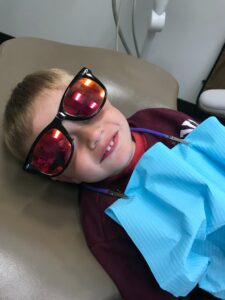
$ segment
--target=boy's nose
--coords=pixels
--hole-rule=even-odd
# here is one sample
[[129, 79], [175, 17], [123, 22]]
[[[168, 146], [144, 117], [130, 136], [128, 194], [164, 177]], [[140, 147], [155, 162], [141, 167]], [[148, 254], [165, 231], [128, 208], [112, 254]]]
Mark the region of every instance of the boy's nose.
[[86, 125], [85, 125], [80, 128], [79, 137], [86, 145], [89, 149], [94, 150], [100, 141], [101, 141], [104, 131], [103, 127], [102, 127], [99, 125], [92, 126]]

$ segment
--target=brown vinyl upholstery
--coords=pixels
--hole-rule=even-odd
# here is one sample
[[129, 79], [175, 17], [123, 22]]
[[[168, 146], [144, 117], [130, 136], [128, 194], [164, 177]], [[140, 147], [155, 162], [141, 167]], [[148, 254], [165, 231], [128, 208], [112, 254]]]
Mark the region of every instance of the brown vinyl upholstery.
[[[70, 184], [53, 182], [48, 180], [27, 174], [21, 170], [21, 165], [8, 153], [3, 144], [1, 125], [0, 162], [0, 256], [0, 298], [10, 300], [112, 300], [120, 299], [117, 289], [109, 277], [91, 254], [85, 242], [80, 223], [77, 196], [77, 186]], [[1, 121], [7, 99], [13, 87], [28, 73], [45, 68], [54, 67], [62, 67], [75, 74], [83, 66], [89, 67], [107, 87], [110, 100], [128, 116], [137, 110], [145, 107], [162, 106], [176, 108], [176, 103], [178, 88], [176, 80], [168, 73], [157, 66], [145, 61], [111, 50], [70, 45], [34, 38], [16, 38], [5, 42], [0, 47], [0, 111]]]

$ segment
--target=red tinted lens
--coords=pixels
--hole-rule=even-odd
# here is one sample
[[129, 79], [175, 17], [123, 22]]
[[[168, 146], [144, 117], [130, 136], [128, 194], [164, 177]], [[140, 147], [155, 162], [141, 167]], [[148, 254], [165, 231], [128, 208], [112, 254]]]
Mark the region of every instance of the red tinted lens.
[[43, 134], [35, 146], [32, 152], [32, 165], [38, 169], [42, 173], [49, 175], [56, 175], [60, 173], [64, 169], [68, 162], [70, 158], [72, 151], [72, 146], [70, 142], [67, 138], [62, 132], [57, 129], [51, 129]]
[[91, 79], [87, 78], [81, 78], [73, 83], [68, 89], [64, 97], [63, 108], [64, 112], [72, 116], [80, 117], [81, 118], [90, 117], [96, 114], [102, 106], [105, 98], [105, 92], [103, 88], [97, 83]]

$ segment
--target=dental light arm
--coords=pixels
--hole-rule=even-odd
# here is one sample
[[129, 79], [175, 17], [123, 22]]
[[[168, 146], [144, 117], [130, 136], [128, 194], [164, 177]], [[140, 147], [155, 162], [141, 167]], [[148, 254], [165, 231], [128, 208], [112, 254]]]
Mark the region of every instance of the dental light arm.
[[154, 11], [159, 15], [163, 15], [161, 14], [165, 13], [166, 8], [168, 3], [168, 0], [155, 0], [154, 3]]
[[166, 16], [166, 12], [165, 11], [169, 0], [155, 0], [154, 2], [153, 9], [151, 12], [150, 27], [150, 31], [157, 32], [161, 31], [165, 25]]

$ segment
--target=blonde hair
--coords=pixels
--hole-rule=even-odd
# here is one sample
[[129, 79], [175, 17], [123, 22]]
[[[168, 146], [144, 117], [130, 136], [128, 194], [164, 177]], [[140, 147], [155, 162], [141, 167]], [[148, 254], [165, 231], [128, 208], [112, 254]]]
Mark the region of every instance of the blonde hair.
[[72, 76], [67, 71], [60, 69], [49, 69], [47, 70], [38, 71], [28, 75], [14, 88], [6, 106], [4, 114], [3, 123], [3, 128], [4, 140], [6, 145], [12, 154], [17, 158], [22, 161], [24, 160], [27, 154], [26, 143], [27, 138], [31, 135], [32, 131], [32, 105], [37, 96], [40, 96], [46, 89], [49, 90], [64, 88], [72, 80]]

